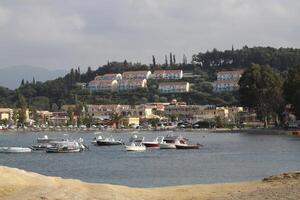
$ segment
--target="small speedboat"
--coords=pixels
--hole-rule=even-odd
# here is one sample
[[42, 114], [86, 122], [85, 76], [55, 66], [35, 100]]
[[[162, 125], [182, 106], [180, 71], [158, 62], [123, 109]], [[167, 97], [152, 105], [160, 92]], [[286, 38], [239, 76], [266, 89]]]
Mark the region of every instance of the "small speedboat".
[[101, 146], [108, 146], [121, 145], [123, 144], [122, 140], [115, 140], [113, 137], [103, 138], [100, 136], [96, 139], [96, 145]]
[[127, 146], [127, 144], [125, 147], [127, 151], [144, 151], [146, 150], [146, 146], [141, 143], [136, 143], [132, 142], [131, 144]]
[[49, 153], [74, 153], [81, 152], [82, 150], [81, 148], [77, 147], [63, 146], [59, 146], [61, 147], [50, 147], [46, 149], [46, 152]]
[[31, 146], [31, 149], [35, 151], [38, 151], [45, 150], [50, 147], [52, 147], [52, 145], [47, 143], [43, 143], [41, 144], [36, 144]]
[[292, 132], [293, 135], [297, 135], [300, 136], [300, 130], [296, 130]]
[[27, 153], [33, 151], [29, 148], [21, 147], [0, 147], [0, 153]]
[[160, 149], [176, 149], [176, 144], [185, 144], [187, 141], [188, 140], [180, 136], [168, 136], [170, 135], [166, 136], [160, 144], [159, 143]]
[[46, 152], [49, 153], [73, 153], [80, 152], [86, 149], [87, 148], [83, 143], [83, 139], [80, 138], [80, 139], [76, 141], [77, 140], [71, 141], [56, 141], [50, 142], [50, 144], [51, 146], [46, 148]]
[[186, 144], [178, 144], [174, 145], [176, 146], [176, 149], [198, 149], [203, 146], [199, 144], [190, 144], [184, 143]]
[[145, 141], [141, 143], [146, 146], [148, 148], [160, 148], [160, 143], [162, 143], [163, 139], [163, 137], [157, 137], [155, 140], [151, 141]]

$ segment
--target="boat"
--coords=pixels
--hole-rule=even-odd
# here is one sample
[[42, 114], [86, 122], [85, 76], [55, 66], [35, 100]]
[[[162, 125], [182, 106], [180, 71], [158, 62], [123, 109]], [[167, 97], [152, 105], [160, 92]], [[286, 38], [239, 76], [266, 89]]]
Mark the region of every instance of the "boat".
[[144, 151], [146, 150], [146, 146], [141, 143], [136, 143], [132, 142], [131, 144], [127, 146], [127, 144], [125, 147], [127, 151]]
[[46, 148], [53, 146], [48, 143], [43, 143], [45, 144], [36, 144], [31, 146], [31, 149], [35, 151], [46, 150]]
[[0, 153], [27, 153], [33, 151], [29, 148], [25, 147], [0, 147]]
[[167, 135], [159, 145], [161, 150], [162, 149], [176, 149], [176, 144], [183, 144], [187, 142], [187, 139], [184, 138], [180, 136], [173, 136], [168, 135], [168, 137]]
[[83, 139], [80, 138], [80, 139], [72, 141], [67, 141], [69, 140], [63, 141], [55, 141], [48, 143], [52, 146], [47, 147], [46, 150], [47, 153], [73, 153], [80, 152], [86, 149], [87, 148], [83, 143]]
[[129, 142], [132, 143], [132, 142], [137, 143], [142, 143], [144, 141], [144, 137], [138, 137], [137, 135], [133, 135], [133, 136], [129, 138]]
[[177, 150], [178, 149], [198, 149], [203, 146], [199, 144], [190, 144], [184, 143], [186, 144], [175, 144]]
[[100, 136], [96, 139], [96, 144], [99, 146], [110, 146], [119, 145], [123, 145], [123, 144], [122, 140], [115, 140], [113, 137], [103, 138]]
[[299, 135], [300, 137], [300, 130], [296, 130], [291, 133], [294, 135]]
[[141, 143], [146, 146], [148, 148], [160, 148], [160, 143], [162, 143], [162, 142], [164, 138], [165, 137], [157, 137], [156, 139], [152, 141], [147, 141], [149, 142], [145, 141]]
[[47, 143], [58, 140], [55, 138], [48, 138], [48, 136], [47, 135], [43, 135], [45, 136], [41, 138], [37, 138], [37, 142], [40, 143]]

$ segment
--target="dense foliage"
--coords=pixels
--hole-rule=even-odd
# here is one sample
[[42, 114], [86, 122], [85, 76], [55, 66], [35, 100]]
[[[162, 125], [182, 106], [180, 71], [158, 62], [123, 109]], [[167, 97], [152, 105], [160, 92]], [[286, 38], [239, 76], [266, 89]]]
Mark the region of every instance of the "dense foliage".
[[[41, 109], [45, 110], [49, 109], [53, 111], [59, 110], [63, 104], [72, 104], [81, 102], [87, 104], [101, 103], [102, 104], [137, 104], [151, 102], [166, 102], [175, 98], [181, 101], [185, 101], [190, 104], [206, 104], [227, 105], [242, 105], [257, 108], [253, 105], [258, 103], [253, 99], [252, 103], [248, 101], [247, 97], [238, 99], [238, 93], [213, 93], [211, 82], [215, 80], [217, 71], [229, 69], [249, 68], [253, 63], [258, 64], [251, 68], [252, 72], [248, 71], [241, 82], [241, 95], [247, 95], [260, 101], [262, 95], [251, 96], [253, 94], [245, 93], [248, 79], [252, 81], [260, 81], [256, 87], [261, 88], [264, 86], [271, 87], [276, 86], [275, 92], [272, 90], [261, 89], [265, 97], [274, 102], [274, 99], [282, 98], [277, 86], [283, 83], [280, 77], [279, 79], [278, 71], [285, 80], [285, 74], [290, 70], [284, 87], [286, 100], [291, 103], [300, 117], [299, 103], [299, 68], [292, 68], [295, 66], [300, 66], [300, 49], [285, 48], [257, 47], [251, 48], [246, 47], [236, 50], [232, 49], [223, 51], [214, 50], [194, 55], [191, 63], [188, 63], [185, 54], [182, 59], [176, 59], [175, 55], [171, 54], [165, 57], [165, 62], [162, 64], [157, 64], [155, 56], [152, 56], [152, 64], [146, 65], [140, 63], [120, 62], [109, 62], [93, 71], [90, 66], [85, 73], [81, 73], [80, 68], [73, 69], [65, 76], [44, 83], [35, 81], [29, 82], [22, 81], [19, 88], [13, 91], [6, 88], [0, 87], [0, 107], [17, 107], [17, 103], [20, 95], [24, 96], [30, 109]], [[159, 80], [148, 80], [148, 89], [140, 89], [136, 91], [118, 92], [104, 92], [90, 93], [87, 89], [82, 89], [79, 83], [87, 83], [92, 80], [97, 75], [101, 75], [107, 73], [121, 73], [125, 71], [136, 70], [154, 70], [158, 69], [182, 69], [191, 76], [187, 76], [182, 80], [191, 82], [191, 91], [188, 95], [184, 94], [159, 94], [157, 90]], [[271, 105], [263, 108], [267, 110], [259, 109], [262, 115], [279, 110]], [[249, 75], [254, 76], [250, 79]]]
[[254, 109], [258, 115], [258, 117], [262, 120], [267, 124], [269, 118], [275, 115], [279, 114], [283, 111], [284, 101], [283, 102], [282, 88], [283, 82], [281, 76], [277, 73], [269, 66], [257, 65], [252, 65], [249, 69], [245, 71], [239, 82], [240, 86], [239, 93], [240, 91], [240, 99], [241, 103], [247, 107]]
[[290, 70], [288, 74], [288, 76], [284, 86], [284, 91], [287, 102], [292, 104], [290, 105], [292, 105], [296, 115], [300, 118], [300, 65], [298, 65]]
[[246, 46], [241, 49], [236, 50], [232, 49], [232, 50], [219, 51], [215, 49], [211, 52], [201, 53], [193, 56], [193, 61], [203, 68], [205, 70], [218, 70], [226, 68], [244, 68], [250, 66], [251, 64], [268, 65], [275, 69], [282, 71], [285, 71], [292, 67], [300, 64], [300, 49], [286, 48], [280, 48], [278, 49], [270, 47], [259, 47], [249, 48]]

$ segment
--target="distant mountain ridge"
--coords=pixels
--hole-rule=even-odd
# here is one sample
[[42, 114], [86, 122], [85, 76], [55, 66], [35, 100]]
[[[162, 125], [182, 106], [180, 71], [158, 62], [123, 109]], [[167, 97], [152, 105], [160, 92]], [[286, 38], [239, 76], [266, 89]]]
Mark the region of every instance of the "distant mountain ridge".
[[66, 75], [68, 71], [66, 70], [61, 69], [55, 70], [51, 70], [40, 67], [26, 66], [12, 66], [10, 67], [0, 68], [0, 86], [6, 87], [12, 89], [16, 89], [20, 84], [22, 80], [23, 79], [30, 82], [32, 81], [34, 76], [36, 81], [43, 81], [55, 79], [62, 76]]

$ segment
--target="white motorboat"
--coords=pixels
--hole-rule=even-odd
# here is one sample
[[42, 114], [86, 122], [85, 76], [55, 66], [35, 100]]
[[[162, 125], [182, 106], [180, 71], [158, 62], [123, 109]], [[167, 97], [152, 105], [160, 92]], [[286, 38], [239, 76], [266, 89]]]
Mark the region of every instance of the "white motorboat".
[[125, 147], [127, 151], [144, 151], [146, 150], [146, 146], [141, 143], [136, 143], [132, 142], [131, 144], [127, 146], [127, 144]]
[[95, 139], [92, 143], [96, 140], [96, 141], [95, 145], [102, 146], [108, 146], [123, 145], [123, 144], [122, 140], [115, 140], [112, 136], [110, 137], [104, 138], [100, 136], [97, 136], [99, 137]]
[[166, 136], [160, 144], [160, 149], [176, 149], [176, 145], [181, 144], [185, 144], [187, 140], [186, 139], [181, 137], [182, 136]]
[[33, 151], [29, 148], [21, 147], [0, 147], [0, 153], [27, 153]]
[[83, 139], [80, 138], [78, 141], [60, 141], [56, 141], [50, 142], [50, 144], [51, 146], [46, 148], [46, 152], [49, 153], [71, 153], [80, 152], [87, 148], [83, 143]]
[[160, 148], [160, 143], [162, 143], [164, 138], [165, 137], [157, 137], [155, 140], [151, 141], [143, 141], [142, 144], [144, 145], [148, 148]]

